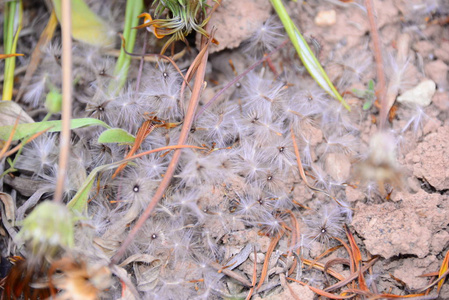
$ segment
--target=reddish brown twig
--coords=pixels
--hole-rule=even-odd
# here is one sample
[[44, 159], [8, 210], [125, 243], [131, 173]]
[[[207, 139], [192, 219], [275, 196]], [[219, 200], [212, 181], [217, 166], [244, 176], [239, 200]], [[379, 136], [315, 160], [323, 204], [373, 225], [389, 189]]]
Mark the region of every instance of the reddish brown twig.
[[[134, 155], [140, 147], [143, 142], [148, 135], [152, 132], [155, 127], [152, 123], [152, 120], [146, 120], [139, 129], [136, 135], [136, 138], [132, 148], [130, 150], [127, 154], [125, 158], [125, 159], [130, 157]], [[125, 164], [120, 165], [117, 169], [112, 176], [112, 178], [114, 178], [126, 167], [127, 163], [123, 163]]]
[[258, 286], [257, 285], [256, 290], [260, 288], [262, 285], [266, 277], [268, 271], [269, 261], [272, 253], [277, 244], [283, 235], [285, 231], [281, 231], [273, 238], [268, 248], [265, 258], [261, 275]]
[[387, 119], [388, 111], [388, 105], [389, 104], [385, 103], [386, 99], [386, 82], [385, 77], [383, 60], [380, 41], [376, 20], [375, 20], [373, 4], [372, 0], [365, 0], [365, 4], [367, 11], [370, 28], [370, 31], [372, 36], [374, 52], [376, 64], [376, 70], [378, 82], [377, 85], [377, 90], [380, 100], [381, 107], [380, 110], [379, 126], [380, 130], [385, 129], [385, 124]]
[[[133, 228], [128, 235], [115, 255], [111, 259], [111, 264], [116, 264], [124, 254], [127, 248], [150, 215], [152, 211], [162, 197], [173, 176], [180, 157], [181, 151], [179, 150], [175, 150], [173, 157], [161, 182], [152, 199], [147, 207], [138, 220]], [[183, 124], [178, 142], [178, 145], [184, 145], [193, 122], [193, 118], [199, 101], [200, 95], [202, 90], [208, 56], [208, 51], [205, 50], [197, 69], [195, 82], [193, 88], [191, 97], [186, 115]], [[202, 39], [201, 49], [203, 50], [208, 48], [210, 41], [206, 41], [204, 37]]]
[[257, 279], [257, 251], [255, 246], [254, 249], [254, 264], [253, 273], [252, 282], [252, 286], [246, 298], [246, 300], [250, 300], [255, 289], [255, 287]]

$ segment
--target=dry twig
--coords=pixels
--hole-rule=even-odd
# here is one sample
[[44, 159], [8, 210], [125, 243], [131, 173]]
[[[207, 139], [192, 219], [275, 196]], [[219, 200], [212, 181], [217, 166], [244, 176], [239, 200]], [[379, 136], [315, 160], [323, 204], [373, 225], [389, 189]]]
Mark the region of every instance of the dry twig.
[[58, 173], [56, 187], [54, 197], [54, 201], [61, 202], [62, 200], [67, 169], [70, 151], [70, 125], [72, 110], [72, 60], [71, 13], [71, 0], [62, 1], [62, 16], [61, 20], [62, 32], [62, 78], [63, 76], [62, 85], [63, 98], [62, 115], [62, 128], [60, 140], [60, 156], [58, 164]]

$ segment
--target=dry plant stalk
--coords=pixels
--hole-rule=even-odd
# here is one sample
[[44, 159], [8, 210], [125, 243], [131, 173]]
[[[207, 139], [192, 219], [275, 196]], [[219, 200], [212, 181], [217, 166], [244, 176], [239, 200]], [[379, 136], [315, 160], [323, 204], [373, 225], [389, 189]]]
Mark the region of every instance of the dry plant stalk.
[[377, 89], [377, 93], [380, 99], [380, 104], [381, 104], [379, 125], [381, 130], [385, 129], [385, 124], [387, 119], [388, 113], [388, 103], [386, 103], [386, 83], [382, 53], [379, 35], [376, 20], [375, 20], [373, 4], [372, 0], [365, 0], [365, 4], [367, 11], [370, 28], [370, 31], [372, 36], [376, 65], [376, 71], [378, 80]]
[[[111, 263], [114, 264], [118, 263], [119, 259], [123, 256], [127, 248], [150, 215], [152, 211], [162, 197], [173, 176], [181, 154], [181, 150], [175, 150], [173, 157], [168, 167], [164, 177], [149, 204], [138, 220], [133, 228], [130, 232], [117, 252], [111, 259]], [[184, 145], [193, 122], [194, 116], [199, 100], [203, 85], [204, 78], [206, 70], [206, 65], [208, 58], [208, 52], [207, 50], [210, 44], [210, 40], [208, 41], [202, 36], [201, 50], [199, 55], [203, 54], [199, 63], [198, 62], [198, 67], [191, 97], [185, 117], [178, 142], [178, 145]], [[189, 72], [194, 65], [193, 63], [189, 70]]]
[[62, 114], [62, 128], [60, 142], [60, 153], [58, 174], [55, 193], [54, 196], [54, 201], [61, 202], [62, 200], [70, 150], [70, 125], [72, 109], [72, 48], [71, 25], [71, 0], [62, 1], [62, 16], [61, 20], [62, 32], [62, 74], [63, 78], [62, 85], [62, 95], [63, 99]]

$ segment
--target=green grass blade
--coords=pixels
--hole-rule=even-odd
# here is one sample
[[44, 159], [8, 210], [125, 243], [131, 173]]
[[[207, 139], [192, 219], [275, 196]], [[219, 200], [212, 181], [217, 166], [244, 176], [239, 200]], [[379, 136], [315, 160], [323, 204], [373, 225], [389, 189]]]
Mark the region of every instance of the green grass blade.
[[[23, 11], [22, 0], [18, 1], [10, 1], [6, 2], [5, 7], [4, 32], [4, 48], [5, 54], [11, 54], [15, 53], [19, 34], [22, 28], [22, 19]], [[13, 91], [14, 79], [15, 61], [16, 57], [5, 58], [4, 80], [2, 96], [2, 100], [11, 100]]]
[[344, 100], [328, 77], [326, 73], [310, 48], [302, 35], [289, 16], [281, 0], [270, 0], [282, 22], [286, 31], [300, 58], [309, 73], [320, 86], [331, 96], [341, 102], [344, 107], [350, 111], [350, 107]]
[[[41, 131], [48, 129], [48, 132], [57, 132], [61, 131], [62, 127], [62, 121], [50, 121], [33, 123], [21, 124], [17, 125], [15, 135], [14, 133], [13, 141], [19, 140], [32, 135]], [[75, 119], [71, 120], [71, 129], [80, 128], [90, 126], [98, 125], [109, 129], [111, 127], [103, 122], [97, 119], [91, 118], [83, 118], [79, 119]], [[14, 126], [10, 125], [7, 126], [0, 126], [0, 140], [7, 140], [13, 130]]]

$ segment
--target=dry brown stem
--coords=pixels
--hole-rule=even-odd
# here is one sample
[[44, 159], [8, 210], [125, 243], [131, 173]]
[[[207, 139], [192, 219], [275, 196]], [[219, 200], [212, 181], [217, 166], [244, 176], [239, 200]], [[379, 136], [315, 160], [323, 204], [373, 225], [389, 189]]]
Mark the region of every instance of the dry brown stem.
[[71, 28], [71, 0], [62, 1], [62, 15], [61, 19], [62, 33], [62, 94], [63, 101], [62, 110], [62, 127], [60, 141], [60, 155], [58, 165], [58, 173], [55, 193], [54, 198], [54, 202], [61, 202], [62, 200], [70, 150], [70, 125], [72, 109], [72, 51]]
[[387, 118], [388, 113], [386, 99], [386, 82], [385, 77], [383, 60], [381, 47], [378, 29], [374, 14], [374, 9], [372, 0], [365, 0], [365, 4], [367, 11], [370, 28], [370, 31], [372, 36], [374, 52], [376, 64], [376, 70], [378, 82], [377, 83], [377, 93], [380, 100], [381, 107], [380, 110], [379, 126], [380, 130], [385, 129], [385, 125]]
[[[125, 253], [126, 249], [133, 240], [137, 233], [149, 217], [152, 211], [162, 197], [166, 189], [170, 183], [173, 176], [180, 157], [181, 151], [179, 150], [175, 150], [173, 157], [162, 180], [151, 201], [134, 226], [115, 255], [111, 259], [111, 264], [116, 264]], [[203, 85], [206, 69], [206, 65], [208, 58], [208, 53], [207, 49], [210, 43], [203, 36], [202, 41], [200, 54], [204, 53], [197, 67], [196, 77], [190, 101], [185, 117], [178, 142], [178, 145], [184, 145], [193, 122], [193, 118], [198, 104]], [[190, 67], [192, 68], [194, 64]]]

